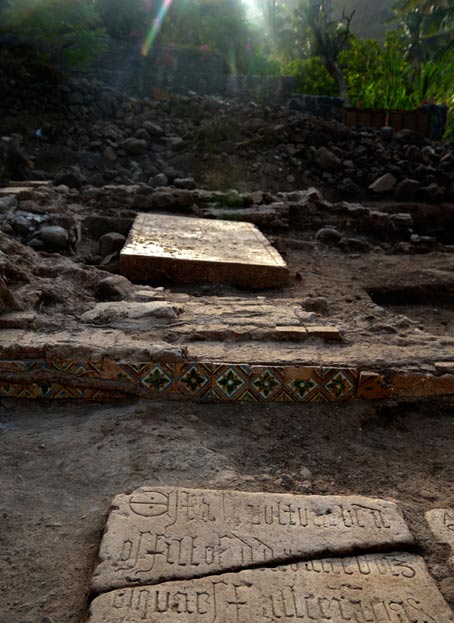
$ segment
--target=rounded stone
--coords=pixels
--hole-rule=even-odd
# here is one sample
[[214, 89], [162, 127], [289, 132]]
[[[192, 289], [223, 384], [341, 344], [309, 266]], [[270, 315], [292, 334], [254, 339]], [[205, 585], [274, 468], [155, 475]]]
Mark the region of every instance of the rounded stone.
[[67, 231], [62, 227], [58, 226], [45, 226], [40, 230], [39, 235], [40, 238], [46, 247], [52, 250], [63, 250], [67, 248], [69, 241], [69, 235]]
[[99, 240], [99, 250], [100, 254], [104, 257], [120, 251], [123, 247], [126, 241], [125, 236], [119, 233], [115, 232], [110, 232], [103, 235]]
[[340, 233], [336, 229], [327, 227], [319, 230], [316, 235], [316, 240], [325, 244], [338, 244], [342, 237]]

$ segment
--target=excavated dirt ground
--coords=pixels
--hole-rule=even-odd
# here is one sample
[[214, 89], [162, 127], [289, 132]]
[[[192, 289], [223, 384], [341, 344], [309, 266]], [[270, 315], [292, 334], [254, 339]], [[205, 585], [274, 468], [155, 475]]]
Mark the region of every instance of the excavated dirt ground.
[[[178, 485], [259, 491], [328, 494], [358, 494], [395, 499], [401, 506], [429, 568], [445, 598], [454, 607], [454, 575], [447, 565], [448, 548], [435, 543], [426, 526], [423, 514], [430, 509], [454, 507], [454, 398], [439, 400], [312, 405], [300, 404], [211, 404], [134, 401], [106, 404], [0, 401], [0, 621], [7, 623], [84, 623], [88, 613], [91, 578], [109, 506], [114, 495], [145, 485]], [[310, 240], [300, 231], [272, 235], [272, 239], [291, 267], [291, 282], [286, 289], [257, 293], [243, 292], [226, 286], [172, 287], [169, 292], [188, 293], [199, 298], [220, 296], [286, 298], [298, 301], [325, 298], [326, 309], [318, 312], [321, 322], [339, 325], [352, 356], [386, 362], [386, 348], [391, 346], [398, 362], [416, 361], [430, 371], [436, 361], [454, 361], [454, 253], [450, 252], [394, 256], [376, 248], [372, 253], [345, 253]], [[66, 330], [69, 344], [80, 332], [79, 316], [95, 305], [95, 270], [54, 255], [26, 257], [20, 249], [11, 282], [13, 291], [20, 294], [26, 310], [37, 312], [36, 326], [28, 327], [42, 338], [59, 329]], [[206, 160], [197, 175], [206, 188], [288, 189], [285, 167], [263, 167], [251, 177], [240, 161]], [[274, 362], [281, 355], [304, 358], [324, 347], [321, 343], [280, 345], [280, 350], [271, 342], [267, 357]], [[258, 353], [258, 344], [227, 342], [224, 351], [232, 362]], [[222, 343], [189, 343], [189, 349], [209, 358]], [[130, 338], [152, 342], [152, 333], [129, 328]], [[432, 208], [419, 216], [421, 222], [432, 224]], [[443, 242], [452, 246], [451, 234]], [[295, 184], [303, 183], [297, 174]]]
[[0, 521], [0, 600], [1, 620], [10, 623], [80, 623], [85, 620], [90, 596], [90, 581], [110, 501], [114, 495], [146, 484], [236, 488], [240, 490], [328, 494], [361, 494], [398, 500], [433, 575], [448, 602], [454, 606], [454, 585], [452, 570], [447, 569], [448, 548], [434, 543], [425, 524], [424, 511], [454, 505], [454, 459], [452, 451], [454, 400], [398, 404], [352, 403], [345, 405], [214, 405], [138, 402], [113, 405], [0, 402]]

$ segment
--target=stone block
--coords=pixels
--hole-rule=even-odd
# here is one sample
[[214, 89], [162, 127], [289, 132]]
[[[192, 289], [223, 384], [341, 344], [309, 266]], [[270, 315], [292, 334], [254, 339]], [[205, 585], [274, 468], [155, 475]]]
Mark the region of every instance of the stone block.
[[452, 556], [449, 560], [449, 564], [454, 568], [454, 509], [448, 509], [437, 509], [429, 511], [425, 515], [426, 520], [432, 532], [438, 541], [448, 545], [451, 551]]
[[226, 283], [249, 288], [263, 288], [283, 286], [289, 282], [289, 270], [283, 259], [256, 227], [249, 223], [147, 214], [139, 214], [120, 257], [121, 273], [133, 282], [143, 283], [167, 280], [183, 284], [200, 283]]
[[399, 398], [416, 397], [424, 397], [447, 396], [454, 395], [454, 374], [446, 374], [438, 376], [419, 373], [417, 372], [403, 372], [394, 374], [392, 380], [393, 394]]
[[35, 193], [32, 187], [26, 186], [15, 186], [13, 187], [8, 187], [0, 188], [0, 198], [11, 196], [16, 197], [18, 201], [27, 200], [35, 200]]

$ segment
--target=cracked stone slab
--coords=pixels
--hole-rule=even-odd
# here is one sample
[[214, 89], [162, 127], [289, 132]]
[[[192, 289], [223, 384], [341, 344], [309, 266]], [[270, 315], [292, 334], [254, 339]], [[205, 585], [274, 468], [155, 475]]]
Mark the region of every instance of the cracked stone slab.
[[403, 548], [413, 543], [413, 538], [397, 505], [387, 501], [356, 496], [304, 496], [177, 488], [142, 487], [129, 495], [119, 495], [114, 499], [99, 553], [100, 562], [94, 574], [93, 589], [100, 593], [119, 587], [149, 584], [175, 579], [199, 577], [210, 574], [328, 555], [345, 555], [367, 551]]
[[454, 568], [454, 509], [437, 509], [427, 512], [425, 515], [426, 520], [434, 536], [441, 542], [448, 545], [450, 547], [452, 556], [449, 560], [449, 564]]
[[121, 273], [134, 282], [146, 283], [158, 279], [164, 279], [182, 283], [228, 283], [244, 287], [259, 288], [276, 287], [286, 285], [289, 279], [289, 271], [286, 263], [261, 232], [253, 225], [249, 223], [147, 214], [138, 214], [125, 245], [120, 255]]
[[287, 623], [304, 622], [311, 623], [449, 623], [453, 621], [452, 613], [429, 574], [422, 557], [407, 553], [374, 554], [350, 558], [324, 559], [270, 569], [257, 569], [199, 579], [111, 591], [95, 599], [91, 606], [89, 623]]

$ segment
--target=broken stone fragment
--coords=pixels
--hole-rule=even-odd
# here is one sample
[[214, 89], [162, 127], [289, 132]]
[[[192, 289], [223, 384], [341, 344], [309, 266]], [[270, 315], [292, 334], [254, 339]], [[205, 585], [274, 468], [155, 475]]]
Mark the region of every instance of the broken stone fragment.
[[341, 167], [342, 163], [341, 159], [337, 156], [331, 151], [325, 147], [321, 147], [314, 153], [314, 159], [317, 164], [325, 171], [332, 171], [337, 169]]
[[449, 560], [450, 567], [454, 568], [454, 509], [444, 508], [446, 509], [437, 509], [429, 511], [425, 515], [426, 520], [437, 541], [444, 543], [451, 549], [451, 557]]
[[104, 257], [120, 251], [123, 247], [126, 241], [126, 237], [120, 233], [114, 232], [110, 232], [103, 235], [99, 240], [99, 253]]
[[394, 175], [390, 173], [386, 173], [386, 174], [380, 177], [376, 180], [369, 186], [369, 190], [370, 190], [376, 193], [384, 193], [391, 192], [395, 187], [397, 183], [397, 179]]
[[95, 292], [97, 298], [103, 301], [119, 301], [127, 299], [134, 294], [134, 288], [128, 279], [120, 275], [113, 275], [101, 280], [96, 287]]
[[167, 320], [176, 320], [181, 310], [179, 306], [162, 301], [164, 302], [147, 302], [143, 303], [131, 302], [107, 302], [99, 303], [91, 310], [85, 313], [81, 317], [81, 321], [86, 323], [107, 324], [122, 319], [128, 319], [135, 320], [143, 318], [157, 318]]

